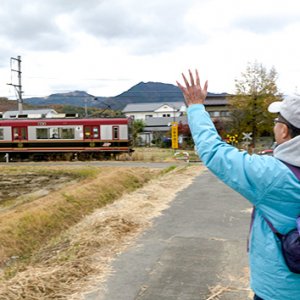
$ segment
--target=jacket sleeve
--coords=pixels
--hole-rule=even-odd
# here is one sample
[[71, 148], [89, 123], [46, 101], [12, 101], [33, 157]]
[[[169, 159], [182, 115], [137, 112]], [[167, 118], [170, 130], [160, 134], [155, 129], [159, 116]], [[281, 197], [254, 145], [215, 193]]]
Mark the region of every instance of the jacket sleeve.
[[276, 183], [280, 179], [281, 175], [280, 168], [277, 167], [278, 164], [275, 158], [268, 156], [250, 155], [245, 151], [241, 152], [236, 148], [222, 141], [216, 130], [214, 125], [211, 120], [209, 115], [205, 110], [204, 105], [200, 104], [193, 104], [188, 109], [188, 121], [197, 150], [198, 154], [205, 165], [221, 180], [246, 198], [255, 205], [258, 205], [261, 200], [272, 184]]

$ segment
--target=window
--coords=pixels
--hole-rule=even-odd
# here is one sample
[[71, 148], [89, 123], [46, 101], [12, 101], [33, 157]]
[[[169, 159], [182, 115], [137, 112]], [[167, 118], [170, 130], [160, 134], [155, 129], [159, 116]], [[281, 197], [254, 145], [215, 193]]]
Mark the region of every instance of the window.
[[37, 128], [36, 131], [36, 138], [39, 139], [48, 139], [49, 137], [49, 129], [47, 128]]
[[211, 115], [209, 116], [214, 117], [219, 117], [220, 116], [220, 112], [218, 111], [213, 111], [208, 113]]
[[117, 126], [113, 126], [113, 139], [119, 139], [119, 127]]
[[4, 140], [4, 132], [3, 128], [0, 128], [0, 140]]
[[221, 111], [220, 114], [222, 117], [229, 117], [230, 116], [230, 112], [228, 111]]
[[75, 135], [74, 128], [60, 128], [60, 133], [59, 135], [61, 139], [74, 139], [75, 137]]
[[146, 120], [148, 118], [150, 118], [154, 116], [152, 115], [145, 115]]
[[75, 139], [75, 129], [73, 128], [61, 128], [57, 127], [59, 128], [37, 128], [36, 131], [36, 138], [39, 139]]

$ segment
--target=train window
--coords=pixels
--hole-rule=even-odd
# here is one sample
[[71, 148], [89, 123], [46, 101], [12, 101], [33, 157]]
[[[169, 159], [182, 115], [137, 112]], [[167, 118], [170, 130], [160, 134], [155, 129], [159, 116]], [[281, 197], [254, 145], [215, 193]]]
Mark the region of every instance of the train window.
[[119, 127], [117, 126], [113, 126], [113, 139], [119, 139]]
[[0, 140], [3, 140], [4, 139], [3, 128], [0, 128]]
[[63, 139], [74, 139], [75, 137], [75, 133], [74, 128], [59, 128], [61, 129], [60, 132], [60, 138]]
[[36, 131], [36, 138], [39, 139], [48, 139], [49, 137], [49, 129], [47, 128], [37, 128]]

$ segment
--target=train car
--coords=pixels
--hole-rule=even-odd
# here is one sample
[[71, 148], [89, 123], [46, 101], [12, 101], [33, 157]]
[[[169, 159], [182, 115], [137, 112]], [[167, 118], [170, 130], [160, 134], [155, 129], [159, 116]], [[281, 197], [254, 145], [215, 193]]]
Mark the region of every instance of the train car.
[[63, 159], [89, 159], [94, 158], [99, 159], [113, 156], [114, 157], [122, 153], [128, 153], [132, 152], [131, 134], [130, 130], [131, 124], [130, 119], [126, 118], [56, 118], [23, 118], [19, 116], [19, 118], [11, 119], [0, 119], [0, 156], [4, 159], [15, 159], [19, 160], [26, 159], [31, 159], [35, 160], [42, 159], [54, 160]]

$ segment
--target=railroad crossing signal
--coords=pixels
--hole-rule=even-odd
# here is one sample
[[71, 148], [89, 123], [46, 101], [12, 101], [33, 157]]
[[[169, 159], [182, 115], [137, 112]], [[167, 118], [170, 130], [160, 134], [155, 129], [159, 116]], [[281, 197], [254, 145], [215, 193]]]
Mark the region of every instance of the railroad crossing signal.
[[252, 132], [247, 133], [243, 132], [242, 135], [243, 133], [243, 138], [242, 138], [244, 146], [249, 147], [249, 146], [251, 142], [250, 142], [252, 139]]

